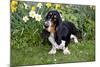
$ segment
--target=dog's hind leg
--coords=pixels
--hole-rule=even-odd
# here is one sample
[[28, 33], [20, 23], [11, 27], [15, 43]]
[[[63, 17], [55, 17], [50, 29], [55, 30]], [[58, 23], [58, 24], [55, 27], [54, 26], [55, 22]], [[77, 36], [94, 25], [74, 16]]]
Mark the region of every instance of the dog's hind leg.
[[61, 40], [61, 44], [59, 45], [59, 49], [63, 49], [63, 54], [65, 55], [70, 54], [70, 51], [68, 49], [68, 44], [66, 48], [65, 45], [66, 43], [65, 42], [67, 41]]

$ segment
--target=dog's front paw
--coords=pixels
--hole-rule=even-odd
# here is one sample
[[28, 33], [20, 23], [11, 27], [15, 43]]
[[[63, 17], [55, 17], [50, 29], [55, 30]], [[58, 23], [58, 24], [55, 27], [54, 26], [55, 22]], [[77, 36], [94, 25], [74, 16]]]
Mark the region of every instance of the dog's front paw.
[[63, 50], [63, 54], [65, 55], [70, 54], [70, 51], [68, 49], [64, 49], [66, 50]]
[[51, 49], [48, 54], [56, 54], [56, 50]]

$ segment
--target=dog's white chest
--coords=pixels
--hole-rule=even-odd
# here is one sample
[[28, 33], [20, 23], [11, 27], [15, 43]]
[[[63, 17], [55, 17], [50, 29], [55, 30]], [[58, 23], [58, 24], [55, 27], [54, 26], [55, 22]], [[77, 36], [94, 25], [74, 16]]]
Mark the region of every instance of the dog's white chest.
[[54, 33], [50, 33], [50, 34], [49, 38], [48, 38], [51, 43], [51, 44], [54, 46], [52, 47], [59, 48], [58, 44], [56, 42], [54, 37]]
[[61, 44], [59, 45], [57, 44], [54, 37], [54, 33], [51, 33], [48, 39], [50, 39], [48, 40], [52, 43], [53, 47], [55, 47], [57, 49], [63, 49], [65, 46], [65, 41], [61, 40]]

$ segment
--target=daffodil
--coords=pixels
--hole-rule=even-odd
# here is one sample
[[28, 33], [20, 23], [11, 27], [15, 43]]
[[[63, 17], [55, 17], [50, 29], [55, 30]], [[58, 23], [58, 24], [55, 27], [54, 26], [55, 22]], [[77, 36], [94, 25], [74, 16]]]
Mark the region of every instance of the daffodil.
[[38, 21], [40, 21], [42, 19], [41, 15], [37, 14], [35, 16], [35, 20]]
[[36, 11], [31, 10], [29, 13], [29, 15], [30, 17], [35, 18], [36, 13], [34, 12]]
[[25, 3], [24, 2], [25, 9], [28, 9], [28, 5]]
[[14, 13], [17, 9], [17, 7], [11, 7], [11, 12]]
[[48, 2], [46, 5], [49, 9], [50, 8], [52, 4]]
[[11, 3], [12, 6], [15, 6], [19, 3], [15, 0], [12, 0]]
[[37, 6], [37, 7], [41, 8], [43, 6], [42, 3], [38, 3]]
[[23, 19], [24, 22], [27, 22], [29, 20], [28, 16], [24, 16]]
[[35, 6], [31, 6], [33, 7], [30, 9], [34, 11], [35, 10]]
[[94, 10], [95, 10], [95, 6], [90, 5], [90, 8]]
[[16, 0], [12, 0], [14, 1], [11, 1], [11, 12], [15, 12], [17, 9], [18, 2]]
[[61, 5], [60, 4], [56, 4], [55, 9], [57, 9], [57, 10], [61, 8]]

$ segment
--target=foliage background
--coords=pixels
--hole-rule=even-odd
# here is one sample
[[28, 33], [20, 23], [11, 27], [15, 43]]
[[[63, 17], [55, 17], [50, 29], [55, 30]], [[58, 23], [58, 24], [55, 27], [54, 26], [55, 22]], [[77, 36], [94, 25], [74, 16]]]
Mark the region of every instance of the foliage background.
[[[95, 6], [91, 5], [83, 5], [65, 4], [47, 3], [30, 2], [22, 1], [17, 1], [14, 3], [13, 4], [11, 0], [11, 3], [11, 36], [11, 64], [13, 65], [17, 65], [34, 64], [38, 64], [55, 63], [69, 62], [82, 61], [91, 61], [95, 60]], [[76, 52], [79, 51], [83, 51], [83, 55], [82, 53], [80, 57], [75, 58], [77, 56], [79, 56], [79, 54], [74, 53], [68, 58], [67, 61], [61, 57], [64, 55], [59, 55], [58, 53], [57, 57], [53, 56], [54, 57], [50, 57], [46, 59], [44, 58], [46, 57], [42, 58], [41, 62], [36, 60], [37, 59], [41, 56], [40, 55], [43, 56], [41, 52], [39, 55], [36, 55], [38, 57], [36, 57], [31, 54], [38, 54], [33, 52], [35, 51], [39, 52], [43, 50], [44, 50], [45, 53], [44, 56], [48, 57], [47, 52], [49, 51], [50, 47], [48, 46], [48, 42], [46, 42], [43, 44], [41, 44], [41, 38], [40, 34], [42, 31], [44, 22], [44, 18], [46, 14], [49, 10], [58, 10], [62, 15], [62, 19], [66, 21], [67, 20], [73, 22], [76, 26], [81, 32], [80, 36], [82, 36], [83, 37], [79, 39], [80, 41], [80, 43], [76, 46], [79, 48], [75, 49], [77, 47], [72, 45], [68, 47], [70, 47], [71, 51], [76, 50]], [[36, 18], [31, 18], [29, 14], [31, 10], [32, 10], [41, 16], [41, 20], [40, 21], [36, 21]], [[24, 16], [28, 16], [27, 17], [24, 21], [23, 18]], [[56, 60], [54, 60], [55, 58], [58, 59], [58, 61], [54, 62]], [[89, 55], [85, 55], [84, 53], [89, 53]], [[28, 60], [27, 59], [29, 59], [34, 62], [33, 63]], [[64, 61], [59, 60], [59, 58], [61, 59], [62, 58], [63, 60]], [[33, 60], [31, 60], [31, 55], [33, 58]], [[30, 56], [25, 56], [28, 54]], [[40, 49], [40, 51], [38, 50], [36, 49]], [[25, 57], [26, 59], [27, 61], [25, 61]], [[71, 57], [74, 57], [74, 61], [73, 58]], [[44, 44], [45, 46], [45, 47], [43, 46]], [[67, 55], [66, 59], [68, 57]], [[22, 60], [20, 59], [21, 57], [22, 59]], [[75, 43], [70, 43], [73, 44]], [[28, 21], [27, 19], [28, 17]], [[26, 19], [26, 23], [25, 21]], [[76, 56], [74, 55], [76, 54]], [[41, 47], [43, 48], [40, 48]]]

